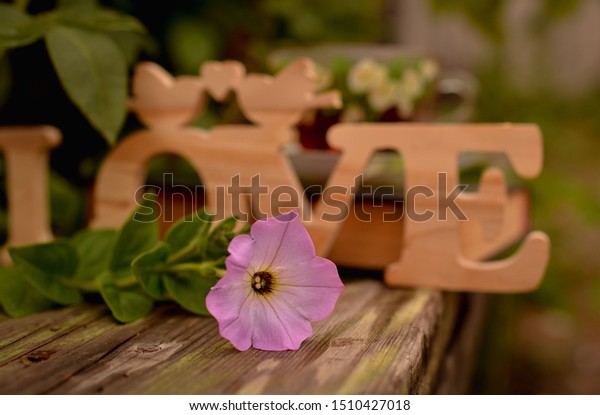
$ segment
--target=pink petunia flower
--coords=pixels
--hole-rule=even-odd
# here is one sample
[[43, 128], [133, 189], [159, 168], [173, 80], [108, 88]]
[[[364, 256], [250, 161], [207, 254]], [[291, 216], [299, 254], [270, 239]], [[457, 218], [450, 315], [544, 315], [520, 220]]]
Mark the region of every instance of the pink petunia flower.
[[305, 339], [312, 335], [311, 321], [322, 320], [331, 313], [343, 288], [335, 264], [327, 259], [316, 256], [313, 243], [295, 211], [280, 216], [258, 221], [253, 224], [250, 235], [240, 235], [234, 238], [228, 248], [230, 254], [226, 260], [227, 273], [212, 289], [206, 299], [207, 308], [218, 322], [221, 335], [229, 340], [241, 352], [251, 347], [272, 351], [297, 350]]

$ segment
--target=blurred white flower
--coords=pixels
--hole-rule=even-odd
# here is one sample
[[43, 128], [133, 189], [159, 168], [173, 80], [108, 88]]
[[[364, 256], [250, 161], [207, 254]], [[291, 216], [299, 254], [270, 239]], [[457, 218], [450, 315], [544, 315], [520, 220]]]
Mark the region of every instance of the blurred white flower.
[[356, 104], [348, 104], [345, 108], [341, 115], [340, 120], [342, 122], [360, 122], [365, 120], [366, 118], [365, 112], [361, 106]]
[[372, 91], [373, 89], [378, 87], [386, 81], [387, 77], [387, 69], [382, 65], [376, 62], [372, 59], [366, 58], [368, 59], [362, 59], [353, 66], [348, 75], [348, 85], [350, 90], [355, 93], [360, 93]]
[[423, 92], [424, 86], [415, 70], [409, 69], [404, 74], [402, 78], [399, 82], [396, 91], [395, 104], [399, 117], [405, 119], [409, 118], [413, 115], [415, 108], [415, 103], [421, 96]]
[[319, 64], [315, 64], [316, 82], [316, 91], [322, 91], [332, 86], [333, 77], [332, 73], [330, 69], [324, 66]]
[[396, 109], [398, 114], [400, 118], [404, 119], [408, 119], [413, 115], [414, 111], [414, 100], [405, 94], [400, 94], [396, 100]]
[[403, 95], [407, 95], [413, 99], [419, 98], [422, 94], [424, 90], [425, 84], [422, 79], [418, 72], [414, 69], [406, 69], [400, 81]]
[[395, 105], [400, 87], [401, 89], [399, 82], [387, 81], [382, 83], [371, 89], [368, 95], [368, 101], [370, 105], [374, 110], [382, 112]]
[[439, 65], [434, 61], [430, 59], [426, 59], [421, 62], [420, 67], [421, 73], [424, 79], [428, 82], [434, 80], [438, 76], [439, 72]]

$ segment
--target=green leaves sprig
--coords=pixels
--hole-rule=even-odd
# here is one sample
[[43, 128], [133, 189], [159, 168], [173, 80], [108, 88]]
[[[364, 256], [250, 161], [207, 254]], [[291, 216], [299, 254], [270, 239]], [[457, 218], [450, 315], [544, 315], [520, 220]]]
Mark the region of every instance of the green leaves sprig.
[[172, 300], [194, 314], [208, 315], [204, 300], [211, 287], [226, 273], [224, 264], [228, 245], [237, 234], [247, 232], [247, 228], [236, 231], [237, 220], [232, 216], [214, 225], [212, 215], [202, 209], [174, 224], [166, 234], [163, 241], [159, 241], [159, 231], [156, 215], [157, 209], [151, 209], [155, 199], [145, 194], [144, 201], [119, 230], [103, 229], [82, 231], [68, 240], [58, 240], [48, 243], [9, 248], [14, 265], [0, 270], [0, 303], [8, 315], [17, 317], [40, 311], [58, 305], [66, 306], [81, 303], [84, 293], [96, 292], [100, 294], [116, 319], [122, 322], [128, 322], [141, 318], [151, 311], [155, 301]]
[[0, 4], [0, 61], [7, 50], [22, 47], [42, 39], [45, 41], [50, 58], [65, 92], [94, 128], [99, 131], [109, 144], [113, 144], [124, 122], [127, 110], [127, 68], [137, 57], [139, 52], [149, 43], [145, 28], [136, 18], [101, 6], [94, 0], [64, 0], [57, 2], [57, 8], [51, 11], [31, 16], [15, 5]]

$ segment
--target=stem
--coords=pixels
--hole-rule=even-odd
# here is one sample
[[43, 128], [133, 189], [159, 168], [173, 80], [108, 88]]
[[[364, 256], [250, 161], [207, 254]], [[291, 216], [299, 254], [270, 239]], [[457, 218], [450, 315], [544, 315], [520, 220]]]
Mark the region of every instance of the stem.
[[174, 255], [173, 255], [167, 260], [167, 264], [173, 264], [179, 262], [181, 262], [189, 257], [194, 256], [197, 252], [197, 244], [191, 244], [186, 248], [182, 250], [181, 250]]
[[[100, 286], [99, 279], [97, 279], [86, 281], [77, 280], [69, 279], [61, 279], [61, 283], [67, 287], [76, 288], [85, 292], [100, 292]], [[133, 286], [139, 284], [135, 276], [131, 276], [125, 278], [119, 279], [114, 282], [115, 285], [120, 288], [125, 288]]]
[[196, 271], [204, 275], [206, 272], [215, 273], [218, 278], [224, 277], [225, 270], [219, 267], [223, 265], [218, 261], [205, 261], [198, 263], [192, 263], [166, 264], [163, 266], [155, 268], [159, 272], [175, 272]]
[[120, 288], [125, 288], [133, 286], [138, 284], [138, 281], [134, 274], [131, 276], [126, 278], [120, 279], [115, 281], [115, 285]]
[[61, 283], [66, 286], [72, 288], [76, 288], [81, 290], [85, 292], [97, 292], [101, 289], [99, 283], [97, 279], [85, 281], [68, 279], [61, 279]]
[[183, 263], [165, 266], [163, 270], [168, 272], [189, 271], [198, 271], [202, 273], [212, 268], [212, 262], [204, 262], [200, 263]]

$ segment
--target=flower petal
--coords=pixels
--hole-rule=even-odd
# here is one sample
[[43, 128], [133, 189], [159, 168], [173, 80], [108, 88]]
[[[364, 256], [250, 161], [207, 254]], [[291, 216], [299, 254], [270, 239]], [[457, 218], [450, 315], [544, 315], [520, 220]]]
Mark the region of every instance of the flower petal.
[[[221, 335], [229, 340], [239, 350], [246, 350], [251, 346], [258, 349], [274, 351], [297, 350], [305, 339], [312, 335], [311, 321], [323, 319], [332, 311], [343, 287], [334, 263], [324, 258], [316, 257], [313, 243], [295, 211], [278, 217], [256, 222], [252, 228], [250, 236], [244, 235], [235, 237], [229, 247], [230, 254], [226, 260], [227, 273], [209, 293], [206, 300], [207, 308], [218, 321]], [[252, 288], [253, 278], [264, 278], [260, 274], [253, 276], [258, 271], [270, 273], [272, 277], [266, 280], [272, 289], [263, 292]]]
[[246, 268], [249, 266], [254, 244], [254, 240], [251, 236], [246, 234], [242, 234], [234, 237], [231, 241], [228, 247], [228, 251], [230, 255], [227, 258], [227, 260], [236, 265], [240, 267]]
[[298, 314], [311, 321], [318, 321], [323, 319], [331, 313], [344, 287], [339, 277], [335, 264], [324, 258], [316, 257], [309, 262], [298, 267], [281, 267], [278, 271], [276, 293], [277, 300], [285, 303]]
[[252, 313], [248, 311], [252, 308], [252, 303], [256, 301], [255, 295], [250, 291], [248, 296], [240, 308], [240, 311], [236, 318], [227, 324], [223, 324], [219, 319], [219, 327], [220, 335], [230, 341], [237, 350], [241, 351], [245, 351], [249, 349], [252, 344], [252, 333], [254, 325]]
[[252, 322], [247, 319], [247, 314], [242, 310], [250, 304], [247, 303], [254, 298], [254, 294], [251, 288], [250, 281], [245, 269], [233, 264], [228, 257], [226, 275], [211, 289], [206, 298], [206, 305], [209, 312], [215, 317], [218, 322], [221, 335], [230, 340], [238, 350], [245, 350], [249, 348], [251, 343], [251, 332]]
[[274, 298], [262, 297], [257, 297], [251, 306], [251, 312], [253, 316], [253, 323], [252, 344], [254, 348], [270, 351], [297, 350], [305, 339], [312, 335], [312, 328], [309, 322], [278, 302]]
[[253, 256], [251, 264], [255, 271], [275, 267], [279, 264], [296, 264], [311, 259], [315, 257], [315, 251], [313, 243], [308, 233], [301, 222], [296, 211], [291, 212], [274, 218], [273, 217], [255, 222], [251, 230], [251, 235], [255, 242]]

